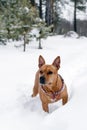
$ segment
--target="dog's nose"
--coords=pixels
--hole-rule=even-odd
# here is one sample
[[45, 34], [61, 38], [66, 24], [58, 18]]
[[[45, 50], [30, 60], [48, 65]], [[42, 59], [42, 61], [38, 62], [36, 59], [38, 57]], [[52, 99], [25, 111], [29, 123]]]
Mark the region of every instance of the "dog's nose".
[[40, 78], [40, 84], [45, 84], [45, 78], [46, 77], [42, 76]]

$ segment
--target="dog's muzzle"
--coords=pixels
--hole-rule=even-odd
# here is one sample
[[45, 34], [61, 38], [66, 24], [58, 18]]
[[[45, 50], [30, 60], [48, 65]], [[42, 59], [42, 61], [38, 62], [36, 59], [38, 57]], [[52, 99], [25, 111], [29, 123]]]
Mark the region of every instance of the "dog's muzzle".
[[42, 76], [40, 78], [40, 84], [45, 84], [45, 78], [46, 77]]

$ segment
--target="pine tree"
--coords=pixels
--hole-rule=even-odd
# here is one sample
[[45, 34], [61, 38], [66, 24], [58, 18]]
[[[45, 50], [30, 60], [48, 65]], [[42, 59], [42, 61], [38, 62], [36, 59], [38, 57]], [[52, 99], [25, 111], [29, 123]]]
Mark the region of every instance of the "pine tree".
[[[3, 4], [3, 8], [2, 13], [3, 11], [2, 17], [3, 15], [2, 23], [4, 23], [4, 27], [7, 32], [7, 39], [11, 39], [16, 40], [14, 39], [18, 40], [19, 38], [19, 36], [21, 36], [27, 39], [24, 40], [24, 45], [26, 41], [27, 44], [29, 40], [28, 39], [32, 36], [30, 35], [29, 34], [31, 30], [32, 30], [33, 26], [35, 23], [36, 18], [38, 14], [37, 11], [36, 7], [31, 5], [30, 2], [30, 0], [8, 0], [4, 2], [6, 3], [4, 4]], [[2, 3], [0, 3], [0, 7], [1, 5]]]
[[39, 42], [39, 44], [38, 49], [42, 49], [41, 41], [42, 39], [46, 39], [50, 34], [52, 26], [50, 26], [48, 27], [44, 21], [40, 19], [38, 19], [37, 28], [39, 33], [37, 37], [36, 38]]
[[[36, 21], [37, 15], [38, 15], [35, 7], [30, 6], [29, 8], [25, 7], [26, 8], [21, 8], [20, 12], [19, 13], [19, 17], [21, 22], [20, 25], [20, 29], [19, 27], [20, 34], [24, 36], [24, 49], [26, 45], [26, 41], [27, 43], [30, 39], [29, 38], [31, 38], [31, 34], [30, 33], [33, 28], [33, 27], [36, 23]], [[27, 40], [27, 36], [28, 34], [28, 39]], [[25, 49], [24, 50], [25, 52]]]
[[13, 38], [15, 27], [16, 26], [18, 22], [17, 18], [16, 14], [17, 15], [18, 8], [16, 6], [17, 4], [15, 0], [11, 1], [9, 0], [8, 2], [8, 0], [4, 3], [6, 4], [3, 4], [2, 11], [3, 9], [2, 22], [4, 25], [4, 27], [7, 32], [7, 39], [9, 39]]

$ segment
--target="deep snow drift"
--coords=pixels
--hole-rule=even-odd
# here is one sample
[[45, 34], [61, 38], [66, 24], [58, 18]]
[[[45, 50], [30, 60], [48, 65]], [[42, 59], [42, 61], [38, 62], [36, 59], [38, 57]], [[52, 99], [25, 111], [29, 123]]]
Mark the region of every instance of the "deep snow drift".
[[[87, 130], [87, 100], [86, 102], [87, 96], [87, 38], [77, 38], [79, 39], [71, 38], [65, 38], [62, 36], [54, 36], [42, 41], [43, 50], [38, 50], [38, 45], [35, 41], [29, 44], [25, 53], [23, 52], [23, 48], [16, 48], [13, 46], [19, 43], [13, 42], [15, 43], [10, 42], [7, 46], [0, 46], [0, 130], [50, 130], [48, 129], [53, 130], [53, 129], [58, 130], [76, 130], [74, 129], [83, 130]], [[52, 63], [55, 57], [59, 55], [60, 55], [61, 59], [61, 67], [59, 71], [59, 72], [63, 77], [68, 87], [69, 99], [68, 103], [64, 106], [61, 105], [61, 101], [58, 102], [50, 105], [49, 104], [50, 114], [43, 112], [40, 100], [39, 101], [39, 96], [35, 97], [36, 98], [31, 98], [32, 90], [34, 82], [35, 72], [37, 71], [38, 67], [38, 59], [39, 55], [43, 55], [43, 56], [48, 64]]]

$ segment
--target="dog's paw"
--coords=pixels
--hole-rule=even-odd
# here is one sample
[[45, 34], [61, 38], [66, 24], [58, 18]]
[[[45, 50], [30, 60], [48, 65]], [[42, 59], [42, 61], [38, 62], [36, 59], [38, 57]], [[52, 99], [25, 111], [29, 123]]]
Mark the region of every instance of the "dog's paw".
[[32, 97], [34, 97], [33, 93], [31, 96]]
[[31, 97], [35, 97], [37, 95], [32, 94]]

